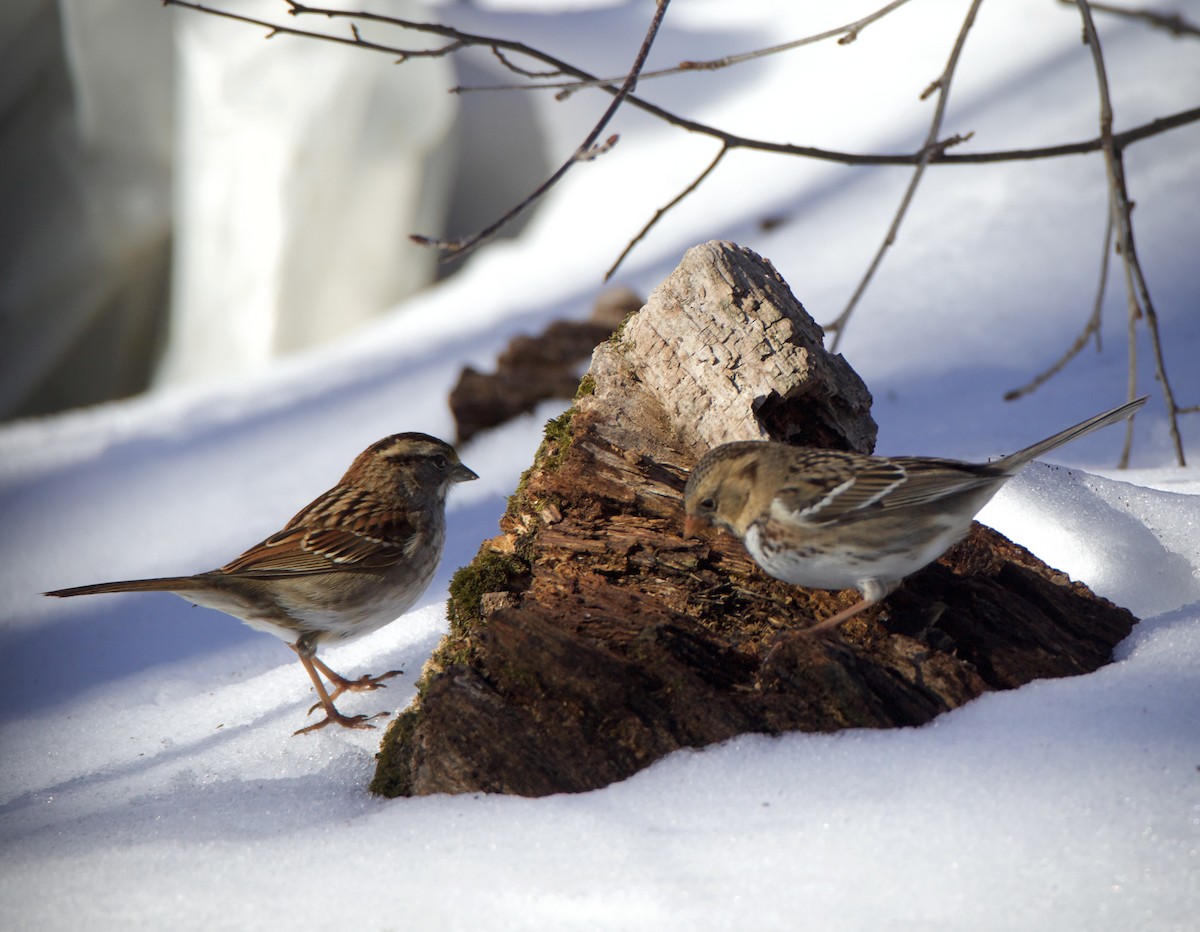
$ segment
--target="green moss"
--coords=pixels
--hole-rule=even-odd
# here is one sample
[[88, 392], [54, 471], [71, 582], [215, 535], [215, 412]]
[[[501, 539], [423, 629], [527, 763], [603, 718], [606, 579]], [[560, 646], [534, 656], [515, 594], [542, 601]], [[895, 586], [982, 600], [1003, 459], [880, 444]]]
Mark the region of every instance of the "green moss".
[[565, 460], [573, 439], [572, 422], [576, 410], [573, 406], [559, 416], [546, 422], [543, 440], [535, 457], [535, 466], [540, 464], [549, 471], [557, 470]]
[[523, 513], [535, 513], [539, 509], [534, 507], [527, 493], [527, 487], [531, 476], [538, 470], [551, 471], [557, 470], [565, 460], [573, 439], [572, 422], [576, 410], [573, 406], [559, 416], [547, 422], [544, 429], [543, 439], [535, 454], [533, 464], [522, 473], [516, 489], [509, 499], [506, 514], [511, 518]]
[[419, 709], [411, 708], [401, 713], [388, 729], [376, 758], [377, 762], [376, 771], [369, 788], [372, 793], [390, 798], [413, 795], [411, 762], [413, 758], [411, 743], [420, 715]]
[[594, 377], [589, 372], [583, 376], [580, 382], [575, 397], [576, 401], [587, 396], [594, 394], [596, 386]]
[[453, 576], [449, 586], [448, 615], [452, 637], [466, 637], [482, 619], [480, 604], [482, 596], [489, 592], [510, 591], [515, 581], [528, 574], [528, 564], [516, 556], [499, 553], [484, 546], [470, 564], [459, 569]]
[[529, 574], [529, 563], [514, 555], [498, 553], [485, 544], [471, 563], [455, 572], [450, 582], [447, 615], [450, 625], [449, 634], [443, 638], [427, 662], [421, 676], [415, 685], [419, 699], [424, 695], [430, 679], [450, 667], [472, 664], [475, 648], [475, 635], [484, 624], [481, 606], [482, 595], [491, 592], [510, 592], [519, 587]]
[[626, 315], [618, 326], [614, 330], [612, 334], [608, 339], [608, 343], [612, 345], [619, 345], [623, 340], [623, 332], [630, 320], [635, 316], [640, 313], [641, 308], [632, 311]]

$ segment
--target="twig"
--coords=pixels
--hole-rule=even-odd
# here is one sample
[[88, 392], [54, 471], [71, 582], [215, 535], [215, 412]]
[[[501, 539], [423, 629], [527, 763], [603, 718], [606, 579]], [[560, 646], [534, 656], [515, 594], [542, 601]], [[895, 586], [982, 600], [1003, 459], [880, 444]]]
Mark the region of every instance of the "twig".
[[[1086, 0], [1075, 0], [1083, 21], [1084, 41], [1089, 47], [1097, 77], [1100, 133], [1107, 171], [1109, 200], [1108, 221], [1117, 231], [1118, 249], [1121, 253], [1126, 282], [1127, 304], [1127, 342], [1128, 346], [1127, 397], [1131, 400], [1136, 396], [1137, 378], [1136, 322], [1141, 313], [1130, 274], [1131, 257], [1126, 251], [1125, 221], [1129, 220], [1127, 196], [1122, 204], [1122, 184], [1118, 184], [1119, 165], [1112, 137], [1113, 116], [1105, 66], [1097, 32]], [[1119, 469], [1127, 468], [1132, 450], [1134, 422], [1136, 418], [1136, 413], [1126, 421], [1124, 442], [1118, 464]]]
[[[1088, 154], [1102, 149], [1102, 139], [1098, 136], [1081, 142], [1029, 149], [1001, 150], [978, 153], [942, 155], [931, 160], [941, 164], [964, 164], [1043, 159], [1069, 155]], [[1200, 106], [1163, 117], [1113, 136], [1114, 142], [1121, 148], [1139, 140], [1200, 120]]]
[[707, 167], [685, 188], [678, 195], [665, 205], [657, 210], [652, 218], [626, 245], [617, 258], [606, 272], [604, 278], [607, 283], [624, 260], [633, 249], [647, 234], [652, 227], [667, 213], [698, 188], [701, 183], [712, 173], [728, 151], [728, 147], [723, 146]]
[[[803, 157], [849, 165], [917, 165], [924, 158], [931, 164], [976, 164], [1050, 158], [1094, 152], [1101, 149], [1100, 138], [1033, 148], [963, 153], [934, 152], [931, 156], [924, 149], [911, 153], [854, 153], [746, 137], [676, 115], [631, 93], [627, 96], [626, 104], [683, 130], [712, 138], [731, 149], [743, 149]], [[423, 23], [361, 12], [303, 7], [296, 11], [329, 17], [356, 18], [388, 24], [399, 28], [439, 35], [461, 44], [461, 48], [480, 47], [523, 55], [547, 65], [552, 69], [588, 81], [600, 81], [594, 75], [524, 43], [468, 33], [441, 24]], [[289, 27], [252, 17], [231, 13], [186, 0], [163, 0], [164, 5], [185, 8], [258, 26], [268, 30], [269, 36], [288, 35], [360, 47], [390, 55], [403, 56], [414, 51]], [[1114, 139], [1120, 146], [1185, 125], [1200, 121], [1200, 106], [1154, 120], [1116, 135]], [[610, 84], [598, 84], [597, 89], [610, 94], [618, 94], [619, 88]]]
[[[1138, 367], [1137, 336], [1137, 325], [1138, 315], [1133, 307], [1127, 315], [1127, 398], [1137, 397]], [[1125, 423], [1125, 436], [1120, 457], [1117, 465], [1119, 469], [1127, 468], [1132, 448], [1135, 413]], [[1127, 291], [1129, 287], [1128, 263], [1124, 263]], [[1112, 212], [1110, 200], [1110, 214]]]
[[[1139, 19], [1149, 23], [1153, 27], [1163, 29], [1178, 37], [1186, 35], [1200, 36], [1200, 28], [1187, 22], [1180, 13], [1162, 13], [1147, 9], [1137, 9], [1114, 4], [1093, 2], [1089, 4], [1094, 11], [1122, 16], [1133, 19]], [[1065, 5], [1074, 5], [1074, 0], [1058, 0]]]
[[[1126, 185], [1122, 154], [1114, 141], [1112, 131], [1113, 114], [1106, 70], [1099, 38], [1092, 16], [1088, 0], [1075, 0], [1082, 18], [1085, 40], [1090, 50], [1096, 74], [1100, 107], [1099, 121], [1109, 185], [1109, 207], [1125, 272], [1128, 309], [1130, 324], [1130, 399], [1136, 396], [1135, 371], [1136, 356], [1135, 321], [1144, 317], [1150, 334], [1157, 375], [1166, 403], [1169, 428], [1178, 464], [1185, 465], [1185, 458], [1178, 426], [1178, 410], [1167, 374], [1156, 314], [1142, 269], [1136, 253], [1131, 216], [1131, 206]], [[1132, 441], [1132, 423], [1126, 430], [1126, 440], [1119, 467], [1127, 467]]]
[[[470, 44], [463, 39], [454, 37], [453, 30], [440, 30], [439, 34], [448, 36], [453, 40], [445, 46], [434, 49], [400, 49], [363, 39], [357, 27], [351, 23], [351, 37], [346, 37], [295, 29], [257, 18], [187, 0], [161, 0], [163, 6], [172, 6], [190, 9], [213, 16], [268, 29], [267, 40], [279, 35], [287, 35], [318, 39], [342, 45], [347, 45], [396, 56], [398, 64], [414, 58], [437, 58], [460, 51]], [[298, 4], [291, 3], [290, 15], [296, 15]]]
[[[645, 75], [640, 70], [669, 0], [659, 0], [655, 20], [634, 68], [621, 82], [602, 79], [525, 43], [472, 34], [440, 23], [424, 23], [371, 13], [311, 7], [289, 0], [292, 16], [314, 15], [351, 20], [349, 37], [298, 29], [210, 7], [190, 0], [161, 0], [165, 6], [178, 6], [262, 27], [269, 37], [292, 35], [361, 48], [394, 56], [399, 63], [418, 57], [440, 57], [472, 47], [488, 48], [510, 72], [537, 80], [559, 76], [569, 77], [568, 87], [594, 86], [614, 99], [592, 133], [555, 175], [501, 220], [467, 240], [441, 245], [462, 251], [485, 240], [543, 195], [575, 162], [595, 157], [616, 142], [615, 135], [597, 146], [603, 127], [620, 105], [631, 106], [677, 128], [721, 142], [718, 156], [687, 188], [657, 212], [609, 270], [610, 275], [629, 252], [663, 216], [690, 194], [712, 173], [727, 151], [743, 149], [810, 158], [848, 165], [915, 165], [914, 175], [889, 233], [851, 304], [838, 320], [844, 326], [846, 316], [894, 237], [925, 167], [932, 164], [977, 164], [1041, 159], [1103, 151], [1109, 176], [1110, 219], [1123, 260], [1130, 311], [1130, 394], [1134, 392], [1136, 380], [1136, 321], [1145, 317], [1154, 351], [1158, 378], [1163, 385], [1177, 458], [1182, 464], [1183, 453], [1177, 425], [1177, 415], [1200, 412], [1200, 405], [1180, 407], [1167, 380], [1157, 317], [1134, 245], [1123, 166], [1123, 149], [1136, 142], [1200, 120], [1200, 106], [1184, 110], [1114, 134], [1107, 80], [1091, 14], [1091, 8], [1139, 18], [1181, 34], [1198, 34], [1199, 30], [1176, 15], [1158, 14], [1075, 0], [1081, 11], [1097, 70], [1101, 101], [1101, 134], [1094, 139], [1034, 148], [964, 153], [946, 152], [962, 138], [937, 139], [954, 63], [979, 3], [973, 5], [946, 71], [927, 93], [939, 90], [938, 110], [925, 144], [917, 152], [897, 154], [859, 154], [745, 137], [680, 116], [638, 97], [632, 90]], [[719, 67], [841, 34], [841, 42], [853, 41], [860, 29], [902, 5], [896, 0], [854, 24], [803, 40], [708, 63], [686, 62], [672, 71]], [[405, 49], [365, 40], [357, 29], [356, 18], [443, 38], [446, 43], [434, 49]], [[516, 55], [544, 64], [549, 70], [537, 72], [517, 65], [510, 56]], [[1100, 333], [1090, 320], [1079, 339], [1085, 345], [1089, 332]], [[1057, 368], [1077, 352], [1072, 347]]]
[[[689, 72], [705, 70], [717, 70], [838, 37], [838, 45], [847, 45], [856, 40], [863, 29], [909, 2], [909, 0], [893, 0], [882, 8], [856, 21], [799, 39], [760, 49], [710, 60], [684, 61], [675, 66], [643, 72], [640, 80], [652, 79]], [[452, 89], [452, 93], [463, 93], [497, 91], [524, 91], [554, 89], [561, 90], [560, 99], [581, 89], [615, 84], [621, 80], [617, 77], [515, 85], [498, 85], [467, 87], [459, 86]]]
[[1107, 216], [1099, 280], [1091, 314], [1083, 328], [1067, 351], [1053, 364], [1033, 377], [1029, 382], [1005, 393], [1003, 397], [1005, 401], [1012, 401], [1032, 393], [1065, 368], [1068, 363], [1084, 349], [1090, 339], [1095, 336], [1098, 352], [1101, 348], [1101, 333], [1100, 328], [1102, 311], [1109, 273], [1109, 258], [1111, 253], [1114, 230], [1111, 210]]
[[926, 168], [935, 152], [944, 151], [947, 145], [960, 141], [959, 137], [942, 143], [938, 141], [953, 76], [968, 34], [974, 22], [982, 0], [973, 0], [959, 32], [944, 71], [923, 95], [922, 100], [936, 87], [938, 96], [936, 106], [919, 160], [893, 220], [883, 241], [845, 308], [832, 323], [825, 327], [826, 331], [835, 333], [829, 350], [836, 352], [847, 323], [888, 249], [894, 244], [897, 234]]
[[435, 247], [454, 257], [464, 255], [493, 238], [503, 228], [540, 199], [577, 163], [591, 160], [609, 150], [617, 142], [617, 136], [612, 136], [603, 144], [597, 146], [596, 142], [605, 127], [637, 84], [638, 76], [657, 34], [670, 0], [656, 0], [656, 8], [642, 45], [620, 90], [614, 97], [600, 119], [571, 156], [551, 175], [523, 200], [487, 227], [467, 237], [454, 240], [440, 240], [414, 234], [409, 237], [414, 242]]
[[[615, 145], [617, 137], [613, 136], [600, 146], [596, 145], [601, 133], [637, 85], [639, 75], [659, 30], [670, 0], [656, 0], [655, 12], [633, 65], [602, 116], [575, 151], [554, 172], [523, 200], [486, 227], [464, 238], [445, 240], [414, 234], [408, 237], [414, 242], [440, 249], [450, 257], [461, 257], [494, 238], [497, 233], [540, 199], [565, 176], [570, 169], [580, 162], [592, 160]], [[395, 24], [403, 22], [379, 14], [333, 10], [305, 6], [293, 0], [288, 0], [293, 15], [310, 14], [378, 21]], [[467, 34], [436, 24], [414, 24], [406, 22], [407, 27], [453, 36], [458, 42], [467, 42]], [[498, 55], [500, 48], [525, 52], [523, 44], [471, 36], [471, 44], [489, 44]], [[555, 68], [559, 63], [550, 62]]]

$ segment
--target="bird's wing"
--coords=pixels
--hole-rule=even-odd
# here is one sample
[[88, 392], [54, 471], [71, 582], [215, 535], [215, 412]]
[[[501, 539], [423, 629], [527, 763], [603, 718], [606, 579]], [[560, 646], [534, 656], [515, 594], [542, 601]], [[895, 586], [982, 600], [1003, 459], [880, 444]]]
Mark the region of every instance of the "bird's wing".
[[1007, 477], [990, 466], [930, 458], [900, 457], [890, 461], [904, 470], [906, 478], [903, 483], [887, 493], [879, 506], [888, 509], [920, 506], [990, 486], [999, 486]]
[[394, 509], [385, 507], [364, 495], [331, 490], [294, 517], [285, 528], [250, 549], [220, 570], [231, 575], [263, 577], [340, 572], [357, 569], [377, 569], [397, 565], [412, 553], [419, 540], [419, 534], [410, 517]]
[[775, 496], [775, 503], [804, 523], [822, 524], [836, 522], [876, 505], [906, 481], [906, 473], [903, 468], [887, 460], [864, 456], [856, 457], [844, 456], [835, 461], [822, 462], [819, 470], [807, 469], [802, 465], [793, 470]]
[[991, 485], [996, 485], [1005, 478], [989, 467], [951, 461], [925, 458], [879, 458], [863, 456], [843, 459], [841, 468], [817, 475], [811, 472], [800, 472], [784, 486], [776, 497], [777, 504], [792, 514], [798, 520], [813, 524], [837, 523], [878, 511], [918, 507]]

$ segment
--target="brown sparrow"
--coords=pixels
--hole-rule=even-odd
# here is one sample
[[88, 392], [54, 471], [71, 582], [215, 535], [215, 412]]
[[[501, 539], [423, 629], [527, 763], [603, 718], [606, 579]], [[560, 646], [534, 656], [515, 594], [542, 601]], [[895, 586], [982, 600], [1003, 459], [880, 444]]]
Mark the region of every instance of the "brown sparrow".
[[[400, 670], [348, 681], [316, 657], [318, 645], [359, 637], [388, 624], [408, 609], [428, 586], [441, 556], [445, 533], [445, 499], [451, 484], [478, 478], [447, 443], [422, 433], [400, 433], [378, 441], [359, 455], [338, 483], [299, 512], [283, 529], [220, 568], [197, 575], [101, 583], [45, 593], [57, 597], [133, 591], [170, 591], [194, 603], [226, 612], [257, 630], [268, 632], [290, 643], [311, 679], [320, 700], [308, 712], [322, 705], [327, 718], [294, 733], [311, 732], [332, 723], [351, 728], [371, 728], [367, 715], [343, 716], [332, 702], [345, 691], [374, 690]], [[334, 688], [330, 694], [318, 674], [323, 674]]]
[[879, 457], [760, 441], [726, 443], [706, 453], [691, 472], [684, 494], [686, 538], [713, 524], [737, 536], [761, 568], [774, 577], [795, 585], [828, 590], [858, 589], [861, 601], [805, 630], [814, 632], [836, 626], [891, 594], [904, 578], [933, 561], [966, 534], [974, 517], [1006, 481], [1032, 460], [1080, 436], [1129, 417], [1148, 400], [1143, 397], [1091, 418], [995, 462], [979, 464], [924, 457]]

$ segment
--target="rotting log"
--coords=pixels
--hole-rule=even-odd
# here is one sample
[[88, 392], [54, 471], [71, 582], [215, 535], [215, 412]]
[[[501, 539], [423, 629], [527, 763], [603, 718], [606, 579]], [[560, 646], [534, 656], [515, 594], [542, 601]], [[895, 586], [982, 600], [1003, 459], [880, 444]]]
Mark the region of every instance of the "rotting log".
[[760, 438], [869, 451], [875, 438], [868, 391], [844, 359], [824, 351], [821, 332], [767, 261], [730, 243], [708, 243], [688, 251], [681, 264], [613, 338], [597, 348], [573, 409], [548, 425], [544, 442], [514, 495], [496, 535], [453, 580], [449, 605], [451, 630], [423, 671], [416, 702], [386, 732], [372, 789], [387, 796], [487, 791], [535, 796], [593, 789], [624, 778], [679, 748], [704, 746], [739, 734], [918, 725], [989, 690], [1013, 688], [1032, 679], [1087, 673], [1107, 662], [1136, 619], [981, 524], [943, 558], [912, 577], [885, 602], [845, 623], [834, 636], [807, 636], [802, 629], [858, 596], [800, 589], [766, 577], [732, 538], [683, 540], [681, 493], [689, 468], [708, 447], [731, 440]]

